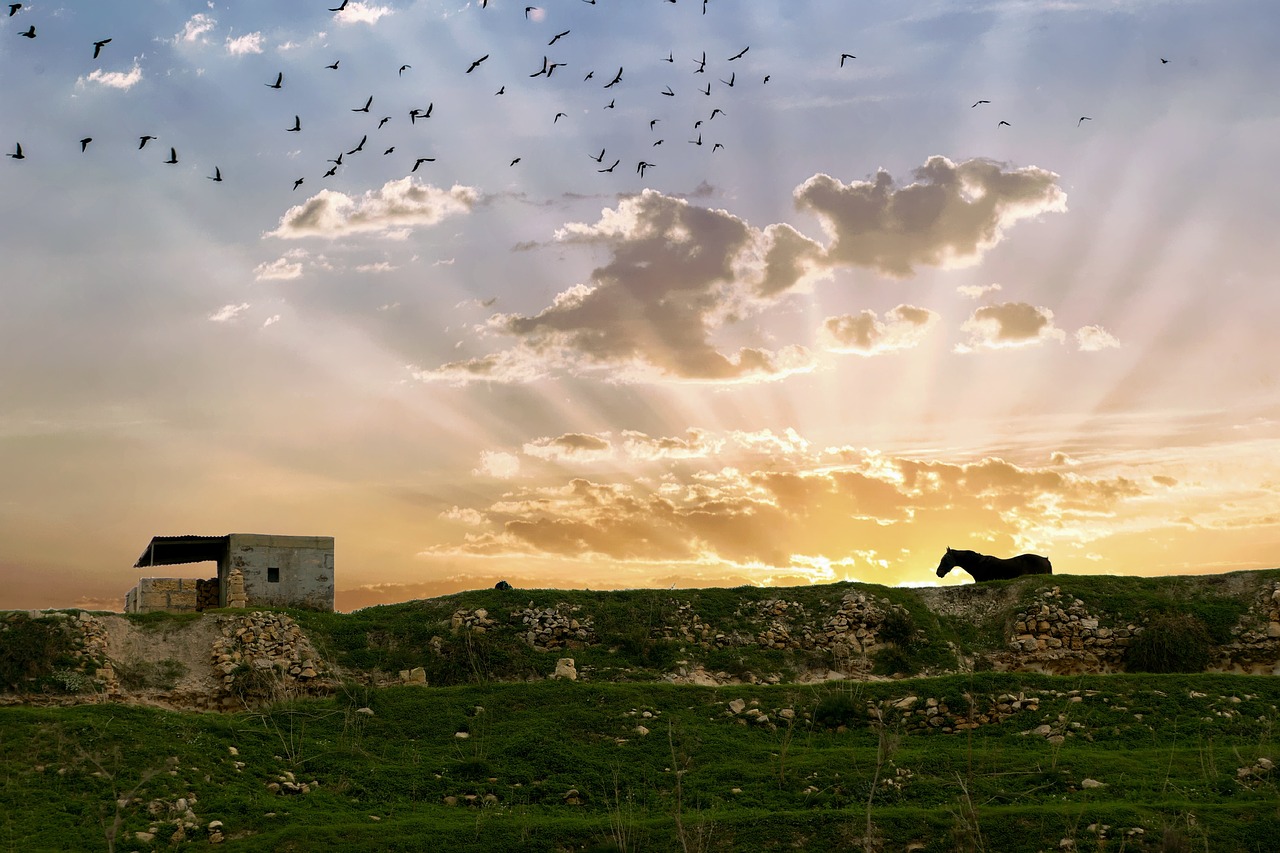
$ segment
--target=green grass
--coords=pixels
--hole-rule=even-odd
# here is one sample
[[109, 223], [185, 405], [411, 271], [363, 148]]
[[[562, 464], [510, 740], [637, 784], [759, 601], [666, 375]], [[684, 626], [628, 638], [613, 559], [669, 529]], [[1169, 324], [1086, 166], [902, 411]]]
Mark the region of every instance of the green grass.
[[[176, 713], [132, 706], [12, 707], [0, 708], [0, 850], [105, 849], [120, 799], [121, 850], [165, 849], [175, 828], [164, 805], [194, 794], [199, 825], [222, 820], [229, 850], [618, 850], [704, 850], [862, 849], [868, 822], [887, 849], [1024, 851], [1057, 849], [1062, 838], [1073, 838], [1079, 849], [1160, 849], [1165, 840], [1183, 838], [1191, 849], [1270, 851], [1280, 827], [1280, 799], [1273, 774], [1238, 782], [1237, 770], [1265, 757], [1279, 761], [1280, 682], [1273, 678], [1218, 675], [1123, 675], [1072, 677], [982, 673], [884, 682], [703, 688], [652, 683], [542, 682], [376, 690], [351, 684], [331, 699], [295, 702], [235, 715]], [[890, 709], [879, 728], [869, 722], [867, 707], [913, 695], [955, 707], [1017, 693], [1039, 697], [1039, 707], [965, 733], [915, 728]], [[307, 795], [283, 796], [266, 787], [286, 771], [320, 786]], [[726, 709], [733, 698], [770, 714], [771, 725], [752, 723]], [[1027, 732], [1044, 723], [1065, 734], [1060, 744]], [[152, 846], [132, 839], [155, 824], [160, 831]], [[201, 829], [183, 847], [210, 847]], [[1111, 825], [1104, 842], [1088, 826]], [[775, 712], [793, 708], [791, 724]], [[1106, 787], [1081, 787], [1087, 777]]]

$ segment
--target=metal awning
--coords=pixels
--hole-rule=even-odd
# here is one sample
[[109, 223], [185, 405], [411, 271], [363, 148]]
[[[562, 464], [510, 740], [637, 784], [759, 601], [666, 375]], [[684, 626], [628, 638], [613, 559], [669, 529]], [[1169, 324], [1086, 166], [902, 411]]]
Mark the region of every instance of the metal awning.
[[211, 561], [220, 562], [226, 554], [231, 535], [209, 536], [183, 535], [185, 536], [160, 536], [154, 537], [135, 564], [135, 568], [157, 565], [169, 565]]

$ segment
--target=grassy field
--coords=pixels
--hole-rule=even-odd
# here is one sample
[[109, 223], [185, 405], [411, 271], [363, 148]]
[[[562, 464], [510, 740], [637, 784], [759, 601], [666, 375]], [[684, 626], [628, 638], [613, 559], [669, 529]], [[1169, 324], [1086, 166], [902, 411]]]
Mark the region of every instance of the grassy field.
[[[375, 689], [349, 684], [332, 698], [289, 702], [231, 715], [179, 713], [126, 705], [0, 708], [0, 850], [139, 850], [216, 847], [235, 851], [540, 850], [854, 850], [1001, 851], [1079, 850], [1274, 851], [1280, 832], [1277, 730], [1280, 680], [1266, 677], [1211, 675], [1117, 675], [1074, 677], [980, 673], [898, 681], [706, 688], [653, 683], [534, 682]], [[980, 707], [1021, 696], [1020, 708], [1005, 719], [967, 730], [933, 729], [897, 706]], [[221, 820], [224, 841], [211, 845], [206, 826]]]

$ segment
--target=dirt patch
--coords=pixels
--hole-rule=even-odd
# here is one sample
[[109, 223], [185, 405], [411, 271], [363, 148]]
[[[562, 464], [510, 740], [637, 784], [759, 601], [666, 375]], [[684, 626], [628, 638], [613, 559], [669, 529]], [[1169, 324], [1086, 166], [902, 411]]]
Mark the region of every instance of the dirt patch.
[[178, 674], [171, 687], [158, 685], [135, 691], [142, 693], [215, 694], [220, 686], [220, 673], [216, 673], [211, 664], [211, 653], [215, 639], [221, 637], [221, 629], [217, 618], [204, 617], [193, 621], [155, 627], [141, 627], [123, 616], [103, 615], [97, 617], [106, 631], [106, 652], [119, 674], [131, 672], [165, 672]]

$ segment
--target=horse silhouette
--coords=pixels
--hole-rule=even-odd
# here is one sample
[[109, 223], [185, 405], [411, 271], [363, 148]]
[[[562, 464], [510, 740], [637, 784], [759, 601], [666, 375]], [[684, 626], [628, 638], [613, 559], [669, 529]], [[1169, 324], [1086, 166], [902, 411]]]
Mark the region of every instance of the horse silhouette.
[[943, 577], [954, 568], [964, 569], [978, 582], [1010, 579], [1025, 575], [1052, 574], [1051, 562], [1046, 557], [1028, 553], [1005, 559], [981, 554], [974, 551], [952, 549], [948, 547], [935, 572], [939, 578]]

